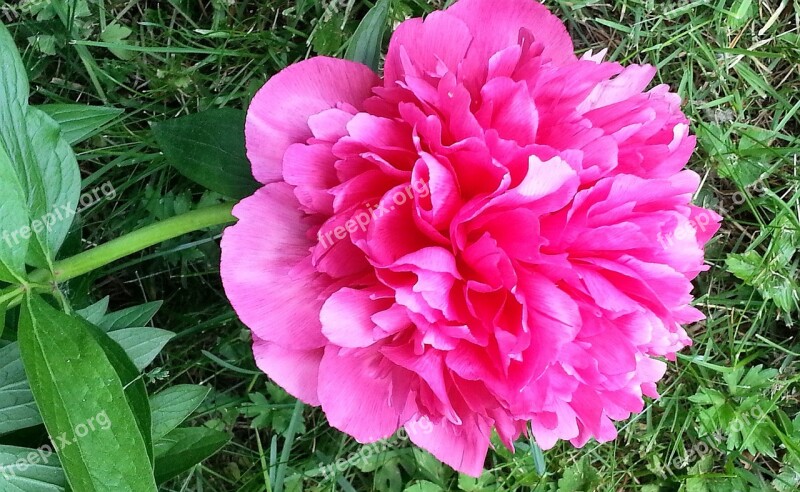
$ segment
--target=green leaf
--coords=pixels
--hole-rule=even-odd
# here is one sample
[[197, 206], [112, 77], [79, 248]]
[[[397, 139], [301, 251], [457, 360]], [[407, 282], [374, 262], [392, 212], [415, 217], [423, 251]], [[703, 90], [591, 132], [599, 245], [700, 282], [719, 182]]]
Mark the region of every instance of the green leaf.
[[58, 53], [57, 48], [57, 44], [63, 46], [63, 43], [59, 43], [56, 37], [52, 35], [39, 34], [28, 38], [29, 44], [41, 52], [47, 55], [55, 55]]
[[543, 451], [539, 445], [538, 445], [532, 438], [530, 442], [531, 446], [531, 453], [534, 461], [534, 465], [537, 475], [544, 476], [547, 470], [546, 467], [546, 459]]
[[153, 361], [169, 341], [175, 337], [175, 333], [168, 331], [155, 328], [127, 328], [109, 332], [108, 336], [119, 344], [136, 366], [137, 370], [141, 371]]
[[740, 279], [751, 285], [758, 274], [763, 268], [764, 262], [763, 258], [755, 251], [750, 251], [744, 254], [729, 254], [726, 262], [727, 270]]
[[172, 431], [185, 421], [203, 403], [211, 388], [194, 385], [178, 385], [169, 388], [151, 397], [150, 402], [153, 420], [153, 439], [157, 441]]
[[85, 308], [75, 311], [75, 313], [79, 315], [94, 325], [98, 325], [106, 314], [109, 306], [110, 297], [108, 295], [99, 301]]
[[[4, 382], [0, 388], [0, 435], [19, 429], [41, 424], [42, 422], [27, 380], [17, 344], [14, 343], [0, 350], [0, 374]], [[152, 455], [152, 441], [151, 437], [152, 418], [145, 386], [133, 357], [142, 351], [139, 344], [132, 343], [129, 350], [124, 344], [113, 343], [107, 335], [94, 333], [95, 337], [101, 345], [122, 379], [126, 395], [135, 414], [148, 448]], [[108, 296], [89, 308], [100, 309], [104, 312], [108, 302]], [[92, 332], [104, 333], [92, 325]], [[170, 333], [169, 338], [175, 335]]]
[[595, 490], [600, 481], [599, 475], [586, 458], [584, 457], [569, 467], [565, 469], [562, 476], [558, 481], [558, 488], [559, 492], [580, 492], [584, 491]]
[[252, 176], [250, 165], [246, 155], [244, 135], [245, 115], [244, 111], [226, 108], [210, 110], [162, 122], [153, 126], [153, 132], [168, 162], [186, 177], [208, 189], [233, 198], [241, 198], [251, 195], [259, 186]]
[[105, 125], [121, 114], [123, 110], [109, 107], [91, 106], [76, 104], [50, 104], [37, 107], [44, 112], [60, 125], [63, 137], [71, 146], [79, 143], [99, 133]]
[[[43, 244], [43, 255], [49, 259], [54, 258], [70, 229], [79, 200], [81, 183], [78, 165], [74, 153], [69, 145], [61, 136], [60, 126], [45, 113], [35, 108], [28, 108], [27, 117], [27, 126], [29, 142], [33, 158], [31, 165], [39, 165], [31, 173], [37, 176], [35, 182], [43, 187], [43, 213], [35, 213], [31, 216], [33, 229], [41, 239], [39, 244]], [[50, 225], [39, 233], [35, 225], [37, 221]], [[42, 263], [39, 267], [47, 267], [46, 263]]]
[[38, 450], [0, 445], [0, 477], [3, 481], [1, 489], [5, 492], [64, 492], [66, 485], [66, 480], [58, 459], [55, 453], [45, 447]]
[[67, 315], [55, 309], [38, 297], [28, 297], [22, 310], [19, 327], [19, 342], [25, 368], [36, 401], [48, 431], [54, 438], [62, 465], [72, 489], [84, 492], [105, 491], [154, 492], [156, 488], [146, 443], [123, 386], [128, 378], [117, 373], [114, 364], [119, 362], [112, 351], [98, 343], [99, 330], [80, 318]]
[[[12, 165], [14, 178], [7, 168], [0, 172], [1, 183], [3, 192], [24, 197], [29, 223], [25, 225], [31, 229], [13, 230], [22, 240], [16, 249], [27, 249], [27, 262], [38, 267], [47, 267], [51, 264], [71, 225], [80, 190], [80, 175], [74, 154], [69, 146], [61, 137], [60, 126], [44, 113], [28, 106], [28, 82], [23, 63], [7, 29], [0, 22], [0, 102], [0, 148], [4, 149]], [[2, 246], [0, 252], [6, 270], [8, 257], [7, 246]], [[18, 222], [19, 216], [14, 214], [14, 219]]]
[[112, 331], [124, 328], [139, 327], [146, 326], [152, 319], [164, 303], [161, 301], [154, 301], [107, 314], [102, 319], [98, 324], [100, 328], [106, 331]]
[[367, 14], [359, 25], [350, 41], [345, 54], [345, 58], [368, 66], [377, 72], [379, 66], [384, 34], [387, 28], [390, 0], [378, 0], [375, 6]]
[[156, 444], [156, 457], [155, 472], [157, 483], [162, 483], [190, 469], [215, 454], [231, 440], [227, 434], [207, 428], [180, 428], [171, 432]]
[[417, 481], [412, 484], [404, 489], [404, 492], [443, 492], [444, 488], [443, 490], [439, 485], [429, 481], [424, 480], [420, 481]]
[[0, 336], [1, 338], [3, 334], [5, 329], [6, 324], [7, 312], [7, 304], [3, 303], [0, 303]]
[[34, 400], [24, 369], [18, 346], [16, 342], [0, 348], [0, 435], [41, 424], [42, 421]]
[[[102, 42], [126, 45], [129, 43], [124, 42], [133, 32], [130, 28], [116, 24], [109, 24], [101, 34], [101, 38]], [[123, 60], [128, 60], [133, 58], [133, 52], [121, 48], [109, 47], [109, 49], [114, 55]]]
[[152, 415], [145, 383], [138, 368], [123, 348], [99, 328], [88, 323], [86, 327], [104, 351], [106, 356], [119, 376], [129, 405], [133, 413], [142, 436], [145, 442], [145, 446], [152, 466], [154, 458], [152, 432]]
[[23, 235], [24, 228], [30, 223], [26, 202], [26, 197], [11, 160], [0, 142], [0, 185], [3, 191], [0, 195], [0, 217], [2, 217], [2, 237], [0, 237], [0, 280], [8, 282], [24, 279], [26, 275], [25, 262], [28, 247], [29, 239]]

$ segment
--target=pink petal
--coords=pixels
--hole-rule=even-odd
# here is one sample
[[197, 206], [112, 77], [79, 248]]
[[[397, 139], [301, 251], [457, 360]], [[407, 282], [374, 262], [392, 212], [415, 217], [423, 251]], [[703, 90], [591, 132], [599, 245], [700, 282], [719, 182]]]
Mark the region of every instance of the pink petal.
[[371, 299], [371, 292], [367, 290], [357, 290], [349, 288], [342, 288], [328, 298], [323, 306], [320, 314], [323, 334], [334, 344], [344, 347], [358, 348], [372, 345], [376, 340], [374, 334], [376, 326], [370, 317], [389, 307], [390, 302]]
[[362, 443], [370, 443], [389, 437], [417, 410], [408, 399], [409, 393], [393, 394], [393, 386], [402, 387], [407, 376], [405, 371], [399, 370], [377, 353], [368, 349], [343, 349], [333, 346], [327, 346], [320, 368], [319, 397], [323, 409], [331, 425], [352, 436]]
[[319, 314], [323, 302], [319, 300], [320, 293], [327, 287], [328, 282], [310, 266], [309, 248], [313, 243], [307, 237], [308, 224], [289, 185], [282, 183], [275, 183], [258, 190], [254, 195], [241, 201], [234, 209], [234, 215], [240, 220], [237, 224], [226, 229], [222, 241], [221, 275], [227, 296], [240, 318], [260, 339], [296, 349], [311, 349], [321, 347], [327, 342], [321, 331]]
[[323, 354], [323, 349], [307, 350], [296, 350], [283, 347], [277, 344], [254, 337], [253, 350], [257, 366], [263, 371], [274, 381], [292, 395], [310, 405], [316, 406], [320, 404], [317, 394], [317, 386], [319, 374], [319, 369]]
[[444, 163], [428, 153], [422, 153], [413, 170], [411, 183], [414, 191], [414, 197], [420, 216], [437, 229], [446, 230], [452, 218], [462, 203], [457, 181], [453, 171], [448, 162]]
[[331, 144], [319, 144], [307, 145], [298, 143], [290, 145], [287, 149], [283, 161], [285, 182], [295, 186], [295, 194], [300, 204], [310, 213], [329, 214], [333, 212], [333, 195], [327, 191], [338, 184], [334, 164], [337, 158], [332, 154]]
[[414, 421], [407, 423], [405, 427], [412, 442], [433, 454], [438, 459], [458, 471], [477, 478], [482, 474], [484, 464], [490, 443], [489, 438], [491, 431], [491, 427], [482, 417], [473, 415], [461, 425], [456, 425], [446, 420], [436, 423]]
[[528, 92], [528, 85], [524, 82], [518, 82], [506, 77], [492, 78], [481, 90], [482, 104], [476, 116], [484, 129], [495, 129], [500, 137], [509, 140], [513, 140], [522, 145], [535, 143], [538, 124], [538, 115], [535, 105]]
[[521, 30], [525, 29], [531, 33], [536, 41], [544, 45], [544, 56], [559, 64], [576, 59], [571, 38], [562, 22], [541, 4], [531, 0], [459, 0], [444, 12], [464, 21], [475, 38], [469, 56], [477, 60], [488, 60], [490, 56], [509, 46], [518, 44]]
[[407, 76], [421, 77], [429, 73], [439, 72], [440, 64], [451, 72], [455, 72], [459, 64], [463, 60], [472, 40], [470, 31], [464, 22], [446, 12], [437, 11], [430, 14], [424, 21], [419, 18], [412, 18], [399, 25], [392, 36], [385, 62], [385, 85], [390, 88]]
[[656, 71], [655, 67], [648, 65], [629, 65], [618, 75], [610, 80], [602, 82], [596, 86], [586, 99], [577, 107], [577, 111], [581, 113], [622, 101], [634, 95], [640, 94], [647, 86], [655, 75]]
[[532, 154], [529, 159], [529, 166], [527, 174], [520, 184], [491, 201], [492, 205], [513, 206], [527, 205], [528, 208], [542, 212], [548, 212], [558, 210], [567, 204], [575, 194], [579, 181], [577, 174], [565, 161], [558, 157], [554, 157], [546, 162]]
[[273, 76], [256, 95], [249, 107], [245, 131], [249, 158], [253, 167], [253, 173], [257, 180], [265, 184], [281, 179], [283, 158], [287, 148], [294, 143], [303, 143], [313, 135], [309, 127], [309, 117], [344, 103], [360, 108], [364, 100], [370, 95], [372, 88], [380, 83], [378, 77], [366, 66], [345, 60], [323, 57], [316, 57], [290, 66]]

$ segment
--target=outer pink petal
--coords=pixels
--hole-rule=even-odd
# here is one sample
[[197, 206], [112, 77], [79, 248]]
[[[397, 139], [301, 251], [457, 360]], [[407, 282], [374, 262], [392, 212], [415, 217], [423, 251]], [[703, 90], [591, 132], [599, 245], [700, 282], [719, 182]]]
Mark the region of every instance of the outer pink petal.
[[656, 68], [650, 65], [629, 65], [623, 69], [621, 73], [612, 79], [602, 82], [594, 88], [587, 98], [578, 106], [577, 111], [581, 113], [622, 101], [634, 95], [641, 93], [655, 76]]
[[444, 12], [438, 11], [430, 14], [424, 21], [420, 18], [412, 18], [400, 24], [392, 36], [385, 64], [385, 85], [390, 88], [407, 76], [421, 77], [429, 73], [439, 73], [440, 64], [454, 74], [459, 64], [464, 58], [472, 40], [469, 28], [460, 20]]
[[274, 183], [266, 186], [238, 204], [233, 212], [240, 222], [224, 231], [222, 242], [221, 274], [227, 296], [242, 321], [261, 339], [297, 349], [311, 349], [323, 346], [327, 341], [321, 332], [319, 314], [322, 304], [320, 296], [328, 281], [310, 268], [309, 248], [312, 243], [307, 237], [308, 226], [290, 186], [284, 183]]
[[319, 396], [323, 410], [332, 426], [352, 436], [362, 443], [374, 442], [390, 436], [412, 415], [416, 408], [409, 400], [410, 393], [395, 390], [400, 387], [407, 387], [408, 381], [403, 378], [407, 371], [394, 369], [394, 365], [375, 352], [368, 349], [341, 349], [335, 346], [327, 346], [320, 367]]
[[424, 425], [417, 421], [408, 422], [405, 426], [411, 441], [430, 452], [438, 459], [460, 472], [476, 477], [481, 475], [490, 443], [489, 437], [491, 432], [491, 426], [481, 417], [471, 413], [469, 420], [465, 420], [462, 425], [456, 425], [446, 420], [434, 424], [428, 423]]
[[288, 349], [274, 343], [264, 341], [255, 336], [253, 350], [257, 366], [279, 385], [292, 395], [310, 405], [316, 406], [320, 404], [317, 394], [317, 383], [319, 375], [319, 369], [324, 349], [306, 350], [300, 350]]
[[308, 121], [311, 116], [344, 103], [360, 108], [364, 100], [370, 96], [372, 88], [380, 83], [377, 75], [364, 65], [334, 58], [316, 57], [290, 66], [273, 76], [256, 95], [249, 109], [245, 128], [248, 156], [252, 164], [254, 177], [264, 184], [280, 180], [282, 176], [282, 164], [285, 151], [292, 143], [303, 143], [312, 136]]
[[470, 48], [470, 57], [485, 60], [506, 47], [518, 44], [521, 28], [530, 31], [536, 41], [543, 43], [544, 47], [543, 55], [558, 63], [576, 59], [572, 41], [563, 23], [544, 6], [534, 0], [460, 0], [444, 12], [464, 20], [476, 40]]

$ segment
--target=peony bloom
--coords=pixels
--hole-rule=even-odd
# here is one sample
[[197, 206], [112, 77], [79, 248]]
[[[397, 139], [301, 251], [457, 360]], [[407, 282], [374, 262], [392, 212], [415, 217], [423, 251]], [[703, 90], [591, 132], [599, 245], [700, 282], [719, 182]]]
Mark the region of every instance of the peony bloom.
[[321, 406], [332, 425], [365, 443], [386, 438], [405, 425], [414, 442], [457, 470], [480, 475], [494, 429], [506, 447], [527, 432], [546, 450], [562, 438], [579, 447], [592, 438], [602, 442], [616, 438], [615, 423], [643, 409], [643, 395], [657, 398], [656, 385], [676, 351], [692, 343], [681, 326], [704, 318], [691, 304], [691, 280], [704, 269], [703, 246], [718, 228], [719, 215], [690, 204], [700, 177], [684, 168], [696, 144], [678, 97], [662, 84], [645, 91], [655, 74], [654, 67], [603, 62], [603, 54], [576, 56], [564, 25], [533, 0], [461, 0], [446, 10], [403, 22], [392, 36], [383, 78], [357, 63], [319, 56], [291, 66], [271, 78], [251, 103], [246, 126], [248, 154], [261, 189], [234, 208], [240, 222], [224, 232], [222, 274], [226, 292], [240, 318], [253, 332], [255, 358], [260, 368], [285, 389], [308, 404]]

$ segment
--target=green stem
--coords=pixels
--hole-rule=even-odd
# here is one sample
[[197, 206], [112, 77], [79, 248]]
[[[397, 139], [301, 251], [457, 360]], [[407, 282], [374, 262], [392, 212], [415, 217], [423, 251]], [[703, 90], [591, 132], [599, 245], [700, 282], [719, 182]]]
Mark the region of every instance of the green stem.
[[233, 204], [227, 203], [199, 209], [164, 220], [128, 234], [69, 258], [54, 263], [52, 272], [45, 270], [38, 270], [30, 274], [30, 282], [41, 283], [57, 283], [72, 279], [152, 246], [185, 234], [214, 226], [232, 223], [235, 219], [231, 213]]

